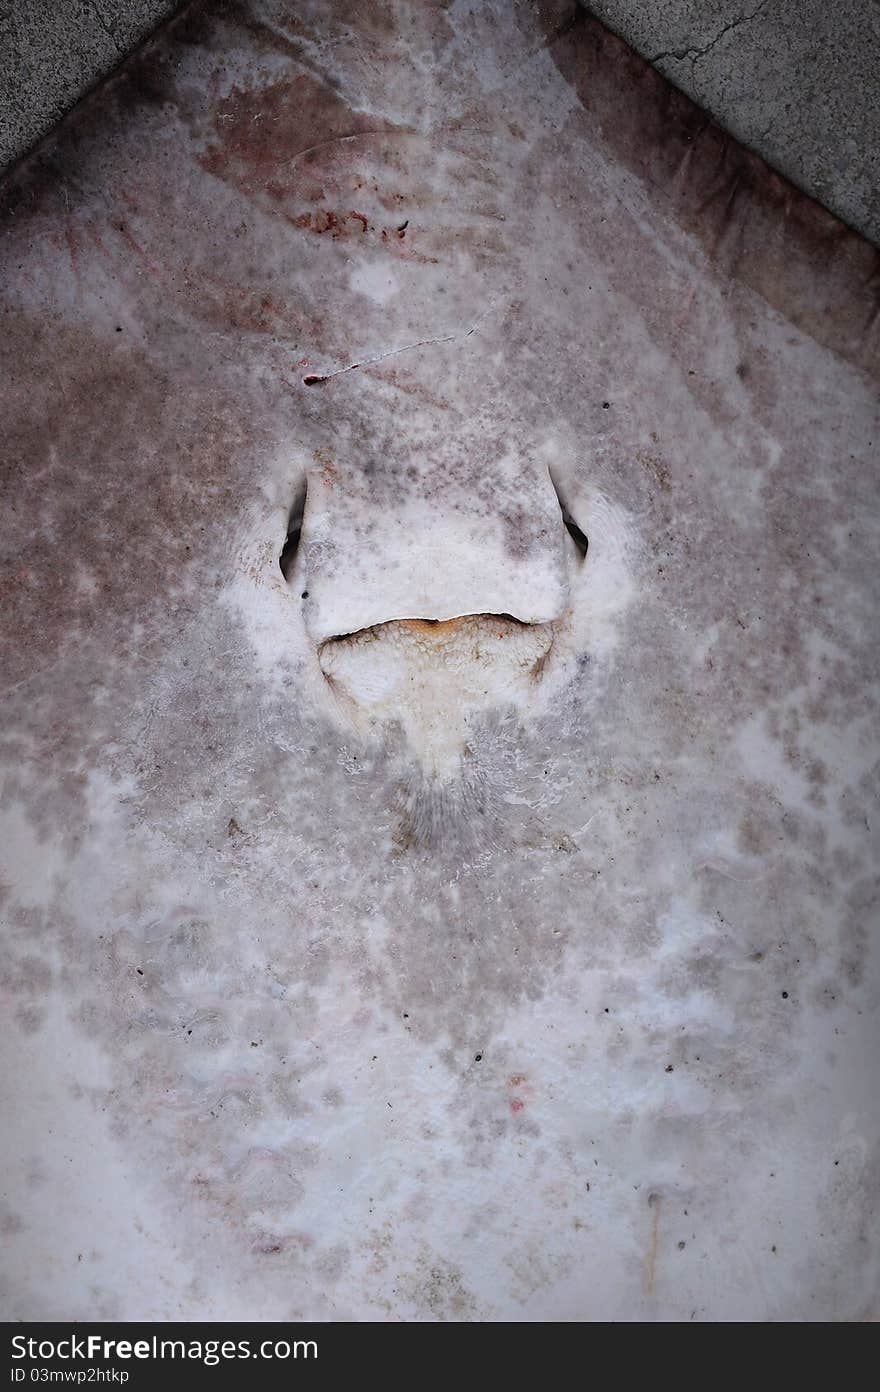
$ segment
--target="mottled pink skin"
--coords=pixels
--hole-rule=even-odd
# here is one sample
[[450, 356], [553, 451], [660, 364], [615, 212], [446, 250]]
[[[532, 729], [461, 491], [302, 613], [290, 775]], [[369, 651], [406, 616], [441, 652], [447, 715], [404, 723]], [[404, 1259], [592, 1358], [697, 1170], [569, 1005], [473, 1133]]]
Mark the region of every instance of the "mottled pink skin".
[[[0, 1070], [13, 1116], [1, 1223], [12, 1255], [2, 1305], [9, 1318], [860, 1319], [876, 1314], [876, 1255], [866, 1232], [876, 1205], [877, 582], [877, 253], [731, 141], [575, 6], [305, 3], [193, 4], [2, 183], [3, 682], [3, 985], [13, 1026]], [[342, 729], [321, 686], [301, 607], [277, 570], [292, 501], [309, 473], [350, 503], [367, 540], [374, 517], [403, 518], [409, 501], [481, 515], [514, 572], [528, 575], [548, 463], [592, 544], [620, 540], [590, 490], [628, 519], [635, 602], [568, 654], [573, 677], [531, 721], [499, 708], [473, 727], [455, 789], [426, 786], [392, 729], [360, 740]], [[375, 556], [343, 534], [324, 553], [359, 586], [382, 584]], [[516, 460], [514, 485], [499, 488], [501, 457]]]

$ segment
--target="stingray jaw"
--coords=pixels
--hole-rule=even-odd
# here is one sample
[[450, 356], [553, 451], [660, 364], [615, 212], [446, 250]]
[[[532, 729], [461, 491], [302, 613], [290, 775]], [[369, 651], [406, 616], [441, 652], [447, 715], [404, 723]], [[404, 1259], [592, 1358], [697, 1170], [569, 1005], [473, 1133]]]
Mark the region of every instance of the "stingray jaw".
[[420, 619], [395, 620], [324, 642], [318, 652], [319, 665], [335, 696], [358, 726], [367, 730], [398, 723], [411, 754], [429, 776], [442, 782], [456, 776], [475, 721], [490, 709], [525, 709], [537, 684], [553, 643], [553, 625], [526, 625], [507, 615], [475, 614], [439, 621]]

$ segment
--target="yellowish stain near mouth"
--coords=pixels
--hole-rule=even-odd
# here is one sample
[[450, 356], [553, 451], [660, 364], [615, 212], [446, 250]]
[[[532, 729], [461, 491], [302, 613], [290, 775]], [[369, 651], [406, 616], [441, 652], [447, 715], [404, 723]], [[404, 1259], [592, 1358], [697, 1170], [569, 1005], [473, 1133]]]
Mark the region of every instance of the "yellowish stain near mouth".
[[553, 643], [553, 625], [528, 625], [508, 615], [474, 614], [438, 621], [413, 618], [394, 620], [323, 644], [319, 651], [320, 667], [342, 709], [354, 724], [365, 730], [397, 723], [403, 730], [412, 753], [428, 775], [444, 781], [457, 773], [473, 720], [493, 709], [525, 708], [534, 693], [537, 675]]

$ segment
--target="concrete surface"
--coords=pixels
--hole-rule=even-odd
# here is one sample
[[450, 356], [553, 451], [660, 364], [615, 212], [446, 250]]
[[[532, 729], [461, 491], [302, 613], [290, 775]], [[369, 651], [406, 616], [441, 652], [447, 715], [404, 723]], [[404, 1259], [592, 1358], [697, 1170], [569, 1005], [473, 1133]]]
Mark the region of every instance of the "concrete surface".
[[7, 165], [31, 148], [79, 99], [112, 70], [152, 30], [178, 8], [181, 0], [17, 0], [13, 3], [0, 3], [0, 167]]
[[[880, 488], [876, 460], [880, 253], [726, 136], [658, 73], [573, 4], [252, 0], [194, 6], [87, 101], [0, 186], [0, 440], [2, 447], [0, 834], [0, 1107], [15, 1122], [0, 1130], [0, 1314], [11, 1319], [243, 1318], [397, 1320], [861, 1320], [879, 1313], [878, 890]], [[590, 543], [577, 549], [562, 509]]]
[[880, 7], [877, 0], [745, 0], [654, 0], [594, 0], [586, 7], [651, 62], [736, 137], [875, 243], [880, 241]]

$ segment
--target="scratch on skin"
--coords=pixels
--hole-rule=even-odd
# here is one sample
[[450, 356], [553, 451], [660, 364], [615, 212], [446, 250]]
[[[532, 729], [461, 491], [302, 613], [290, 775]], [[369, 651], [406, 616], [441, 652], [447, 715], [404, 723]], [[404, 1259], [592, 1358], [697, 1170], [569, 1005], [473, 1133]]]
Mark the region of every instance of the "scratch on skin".
[[291, 163], [302, 157], [333, 145], [357, 141], [367, 138], [377, 136], [396, 138], [419, 137], [419, 132], [407, 129], [377, 127], [355, 131], [340, 135], [333, 136], [296, 151], [290, 157]]
[[645, 1258], [643, 1274], [643, 1286], [645, 1295], [650, 1296], [653, 1292], [655, 1277], [658, 1242], [658, 1237], [661, 1201], [661, 1195], [653, 1191], [648, 1197], [648, 1204], [652, 1214], [650, 1235], [647, 1252]]
[[489, 311], [478, 322], [463, 332], [428, 338], [410, 343], [368, 359], [357, 362], [324, 374], [312, 373], [302, 377], [303, 385], [310, 386], [323, 384], [334, 378], [360, 368], [366, 368], [412, 350], [426, 346], [438, 345], [465, 339], [477, 332], [491, 311]]

